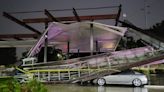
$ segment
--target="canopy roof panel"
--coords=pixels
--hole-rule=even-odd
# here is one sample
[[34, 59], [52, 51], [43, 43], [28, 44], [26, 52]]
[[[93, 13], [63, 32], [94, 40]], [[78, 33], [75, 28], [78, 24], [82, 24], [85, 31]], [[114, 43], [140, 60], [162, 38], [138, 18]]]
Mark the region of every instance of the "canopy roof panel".
[[90, 44], [91, 30], [93, 33], [93, 51], [96, 51], [96, 44], [97, 44], [100, 51], [104, 51], [115, 50], [116, 47], [121, 37], [125, 34], [126, 30], [126, 28], [122, 27], [112, 26], [95, 22], [78, 22], [70, 24], [63, 24], [58, 22], [54, 22], [49, 25], [49, 26], [44, 32], [38, 41], [35, 46], [32, 47], [28, 54], [30, 56], [32, 56], [39, 52], [42, 46], [43, 47], [44, 45], [45, 39], [47, 36], [49, 44], [50, 43], [55, 42], [64, 42], [61, 44], [54, 44], [54, 47], [60, 49], [64, 52], [68, 51], [67, 50], [67, 44], [69, 41], [70, 45], [70, 52], [78, 51], [79, 50], [81, 52], [89, 52], [90, 50]]

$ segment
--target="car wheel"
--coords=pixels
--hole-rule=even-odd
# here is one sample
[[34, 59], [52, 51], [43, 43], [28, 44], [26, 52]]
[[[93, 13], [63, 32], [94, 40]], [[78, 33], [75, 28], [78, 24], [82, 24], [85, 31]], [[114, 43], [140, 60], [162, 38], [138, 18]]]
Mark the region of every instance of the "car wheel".
[[106, 79], [100, 78], [97, 80], [97, 84], [101, 86], [105, 85], [106, 81], [104, 80]]
[[134, 86], [138, 87], [142, 85], [142, 81], [140, 79], [136, 78], [137, 79], [134, 79], [132, 83], [133, 83]]

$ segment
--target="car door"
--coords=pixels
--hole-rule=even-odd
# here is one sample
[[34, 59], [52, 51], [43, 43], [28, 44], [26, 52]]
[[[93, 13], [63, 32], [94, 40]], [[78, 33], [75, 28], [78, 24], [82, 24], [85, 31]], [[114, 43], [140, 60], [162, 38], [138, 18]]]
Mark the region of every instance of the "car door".
[[104, 78], [106, 82], [106, 84], [119, 84], [120, 82], [120, 75], [119, 74], [115, 74], [113, 75], [109, 75], [104, 77]]
[[124, 71], [119, 74], [120, 79], [118, 80], [120, 81], [119, 84], [131, 84], [134, 77], [134, 71], [130, 70], [126, 70], [128, 71]]
[[128, 71], [130, 70], [126, 71], [123, 71], [123, 72], [112, 75], [106, 76], [105, 79], [107, 84], [131, 84], [131, 80], [132, 80], [134, 76], [132, 75], [134, 75], [133, 72], [134, 71]]
[[109, 76], [105, 76], [104, 78], [106, 82], [106, 84], [116, 84], [118, 79], [118, 76], [114, 75], [107, 75]]
[[131, 79], [133, 76], [132, 74], [123, 74], [119, 75], [119, 80], [118, 84], [129, 84]]

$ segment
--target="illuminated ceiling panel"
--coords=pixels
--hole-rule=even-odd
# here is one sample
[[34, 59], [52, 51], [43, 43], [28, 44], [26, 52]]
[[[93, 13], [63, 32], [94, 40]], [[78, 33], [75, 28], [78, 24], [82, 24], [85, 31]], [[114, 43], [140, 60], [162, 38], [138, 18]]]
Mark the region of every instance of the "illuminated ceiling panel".
[[[112, 26], [95, 22], [78, 22], [70, 24], [64, 24], [56, 22], [52, 22], [47, 29], [42, 35], [35, 46], [30, 50], [29, 55], [32, 56], [38, 52], [42, 46], [43, 46], [46, 35], [48, 32], [47, 38], [48, 36], [48, 42], [65, 42], [65, 44], [62, 44], [54, 45], [55, 47], [60, 49], [64, 52], [68, 51], [67, 50], [67, 44], [68, 40], [70, 44], [70, 51], [75, 51], [79, 50], [81, 52], [89, 52], [90, 50], [90, 40], [91, 30], [93, 30], [93, 51], [96, 51], [96, 44], [100, 51], [103, 50], [101, 51], [115, 50], [116, 47], [120, 39], [124, 34], [126, 32], [126, 28], [122, 27]], [[91, 25], [93, 25], [92, 29], [91, 26]]]

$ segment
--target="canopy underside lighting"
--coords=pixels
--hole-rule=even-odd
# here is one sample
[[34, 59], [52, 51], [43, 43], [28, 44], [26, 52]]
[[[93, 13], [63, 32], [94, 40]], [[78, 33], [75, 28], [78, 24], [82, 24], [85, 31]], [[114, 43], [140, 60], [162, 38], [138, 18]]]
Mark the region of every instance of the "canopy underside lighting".
[[92, 32], [93, 38], [93, 51], [96, 52], [98, 48], [100, 50], [98, 51], [105, 52], [111, 50], [109, 51], [114, 51], [121, 37], [125, 34], [126, 30], [127, 29], [122, 27], [112, 26], [108, 25], [94, 22], [78, 22], [70, 24], [64, 24], [56, 22], [54, 22], [49, 25], [49, 26], [44, 32], [40, 38], [37, 42], [35, 46], [32, 47], [28, 54], [30, 56], [32, 56], [39, 52], [42, 46], [43, 48], [45, 40], [46, 36], [47, 37], [48, 41], [48, 43], [58, 42], [62, 42], [62, 44], [54, 44], [54, 47], [60, 49], [64, 52], [67, 52], [68, 47], [67, 44], [69, 41], [69, 48], [70, 52], [78, 52], [76, 51], [85, 52], [90, 52], [91, 34], [91, 30], [93, 33]]

